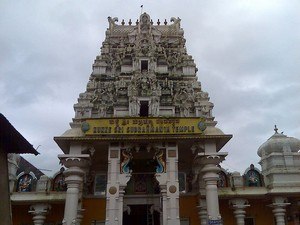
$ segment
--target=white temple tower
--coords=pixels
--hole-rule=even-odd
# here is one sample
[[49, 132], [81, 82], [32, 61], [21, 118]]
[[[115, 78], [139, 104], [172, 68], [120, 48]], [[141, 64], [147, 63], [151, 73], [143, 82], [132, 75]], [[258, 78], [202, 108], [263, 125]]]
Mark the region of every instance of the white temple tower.
[[179, 200], [185, 196], [193, 196], [201, 202], [206, 202], [206, 214], [202, 212], [204, 208], [194, 209], [207, 216], [200, 219], [208, 224], [223, 224], [219, 209], [217, 187], [219, 164], [227, 154], [218, 151], [228, 142], [232, 135], [226, 135], [216, 127], [217, 123], [212, 115], [213, 104], [209, 100], [208, 93], [203, 91], [196, 75], [197, 69], [192, 56], [188, 55], [179, 18], [171, 18], [171, 23], [161, 22], [154, 24], [149, 15], [144, 12], [136, 22], [127, 24], [123, 21], [118, 24], [118, 19], [108, 17], [109, 24], [100, 54], [96, 57], [86, 90], [79, 95], [78, 102], [74, 105], [75, 115], [71, 124], [71, 129], [55, 139], [65, 154], [59, 155], [61, 162], [69, 169], [65, 170], [67, 189], [64, 224], [70, 225], [78, 222], [82, 212], [83, 198], [105, 199], [105, 225], [145, 224], [150, 225], [179, 225], [181, 221]]

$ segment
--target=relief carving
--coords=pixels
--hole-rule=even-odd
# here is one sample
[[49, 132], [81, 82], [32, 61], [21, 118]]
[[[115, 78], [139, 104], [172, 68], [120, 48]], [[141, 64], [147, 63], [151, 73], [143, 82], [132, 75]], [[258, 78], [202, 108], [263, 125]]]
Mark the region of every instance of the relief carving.
[[[135, 26], [131, 21], [127, 26], [124, 22], [117, 24], [118, 18], [108, 17], [109, 27], [106, 33], [106, 38], [101, 48], [101, 53], [96, 58], [93, 67], [93, 72], [89, 79], [85, 92], [80, 94], [78, 99], [78, 103], [74, 105], [75, 113], [75, 118], [104, 117], [112, 117], [114, 112], [114, 106], [127, 110], [123, 115], [135, 116], [139, 116], [140, 108], [140, 104], [139, 99], [148, 99], [149, 109], [149, 115], [155, 117], [164, 115], [160, 107], [175, 108], [175, 116], [190, 117], [198, 115], [208, 118], [212, 118], [212, 112], [213, 104], [209, 102], [209, 98], [206, 92], [201, 91], [201, 85], [194, 74], [197, 69], [192, 56], [187, 54], [183, 32], [180, 26], [181, 19], [173, 17], [170, 19], [172, 23], [168, 25], [165, 20], [164, 24], [155, 25], [148, 14], [143, 13]], [[142, 72], [141, 60], [147, 60], [147, 64]]]

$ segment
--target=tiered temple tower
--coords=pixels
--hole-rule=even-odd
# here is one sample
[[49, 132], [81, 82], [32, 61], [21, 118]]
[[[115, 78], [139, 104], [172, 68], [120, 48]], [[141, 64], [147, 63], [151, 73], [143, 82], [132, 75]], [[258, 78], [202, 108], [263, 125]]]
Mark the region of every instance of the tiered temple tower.
[[74, 105], [75, 115], [71, 124], [71, 129], [55, 139], [65, 154], [59, 155], [60, 161], [68, 168], [65, 172], [67, 188], [64, 218], [64, 224], [69, 225], [80, 221], [84, 208], [84, 202], [93, 199], [99, 208], [95, 210], [104, 215], [105, 225], [145, 224], [150, 225], [179, 225], [186, 209], [178, 202], [196, 202], [192, 210], [199, 214], [202, 224], [221, 224], [222, 219], [219, 212], [217, 187], [219, 164], [227, 154], [219, 152], [232, 136], [226, 135], [217, 127], [212, 113], [213, 105], [209, 100], [208, 93], [203, 91], [196, 75], [197, 69], [192, 56], [188, 55], [179, 18], [171, 18], [171, 25], [167, 21], [154, 23], [148, 14], [143, 13], [135, 23], [129, 21], [128, 25], [123, 21], [118, 24], [118, 19], [108, 17], [109, 24], [100, 54], [96, 57], [86, 90], [79, 95], [78, 102]]

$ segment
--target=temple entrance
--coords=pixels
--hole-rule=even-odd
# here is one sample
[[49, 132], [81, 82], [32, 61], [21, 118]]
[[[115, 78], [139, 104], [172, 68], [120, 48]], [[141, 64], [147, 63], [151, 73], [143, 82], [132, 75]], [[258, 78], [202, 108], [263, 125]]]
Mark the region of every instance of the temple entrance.
[[130, 210], [124, 212], [123, 215], [123, 225], [160, 225], [160, 213], [154, 210], [151, 210], [151, 206], [153, 205], [129, 205]]

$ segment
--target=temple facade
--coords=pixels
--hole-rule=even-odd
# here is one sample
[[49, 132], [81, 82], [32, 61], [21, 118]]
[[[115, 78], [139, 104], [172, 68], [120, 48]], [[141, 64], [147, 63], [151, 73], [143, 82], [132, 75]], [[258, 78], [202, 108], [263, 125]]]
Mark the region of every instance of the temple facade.
[[[71, 225], [76, 224], [93, 225], [200, 225], [219, 224], [232, 225], [299, 224], [300, 172], [300, 140], [278, 133], [277, 127], [274, 134], [258, 149], [258, 154], [261, 158], [261, 170], [250, 165], [242, 175], [238, 172], [229, 172], [221, 168], [219, 164], [226, 159], [227, 152], [222, 151], [223, 146], [232, 138], [232, 134], [225, 134], [216, 126], [217, 122], [212, 114], [213, 104], [209, 100], [209, 94], [203, 90], [196, 74], [197, 70], [193, 57], [187, 53], [183, 29], [180, 25], [180, 18], [171, 18], [170, 22], [153, 22], [148, 14], [143, 13], [136, 22], [118, 22], [117, 18], [108, 17], [109, 26], [99, 54], [94, 61], [92, 73], [89, 78], [85, 92], [80, 94], [77, 102], [74, 106], [75, 114], [68, 131], [54, 139], [63, 152], [58, 157], [63, 167], [52, 179], [45, 176], [36, 179], [35, 189], [21, 191], [20, 184], [29, 172], [14, 177], [11, 182], [14, 224], [26, 224], [18, 219], [18, 212], [36, 224], [58, 224]], [[11, 167], [16, 171], [17, 163], [11, 162]], [[32, 183], [35, 178], [31, 175]]]

